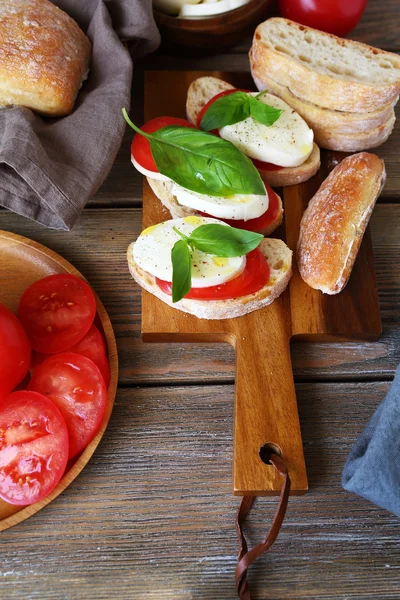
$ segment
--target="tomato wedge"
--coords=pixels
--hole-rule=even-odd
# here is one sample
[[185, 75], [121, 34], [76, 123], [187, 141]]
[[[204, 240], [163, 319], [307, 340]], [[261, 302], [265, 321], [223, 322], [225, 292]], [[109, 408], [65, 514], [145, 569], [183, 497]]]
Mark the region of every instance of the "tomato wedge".
[[31, 347], [26, 333], [16, 315], [4, 305], [0, 303], [0, 399], [11, 392], [24, 378], [29, 368], [31, 357]]
[[27, 505], [37, 502], [49, 494], [55, 487], [64, 473], [68, 457], [68, 433], [66, 424], [58, 408], [49, 400], [40, 394], [32, 391], [19, 391], [11, 394], [0, 403], [0, 497], [7, 502], [18, 505]]
[[[231, 299], [255, 293], [265, 286], [268, 281], [270, 276], [270, 270], [267, 262], [264, 256], [260, 250], [257, 248], [247, 255], [245, 269], [239, 276], [223, 284], [204, 288], [192, 288], [184, 298], [202, 300], [206, 301]], [[161, 280], [156, 277], [156, 282], [159, 288], [168, 295], [172, 295], [172, 283]]]
[[[196, 124], [199, 129], [202, 118], [208, 109], [217, 99], [231, 94], [238, 91], [243, 91], [249, 94], [250, 90], [242, 89], [236, 89], [226, 90], [218, 94], [209, 100], [202, 108], [199, 113], [197, 117]], [[257, 169], [267, 171], [276, 171], [285, 168], [274, 164], [249, 157]], [[216, 128], [210, 132], [215, 135], [219, 136], [219, 132]]]
[[[92, 325], [87, 334], [75, 345], [68, 350], [71, 352], [85, 356], [94, 362], [101, 372], [107, 388], [108, 389], [110, 381], [110, 369], [106, 351], [106, 347], [104, 339], [102, 335], [96, 326]], [[33, 351], [30, 370], [31, 369], [32, 374], [38, 366], [48, 358], [48, 355]]]
[[[140, 134], [136, 133], [133, 139], [131, 147], [131, 154], [133, 159], [146, 170], [158, 173], [158, 170], [152, 155], [149, 141]], [[192, 128], [196, 128], [193, 124], [184, 119], [172, 117], [162, 116], [153, 119], [144, 124], [140, 129], [147, 133], [151, 133], [168, 126], [175, 125]]]
[[106, 407], [107, 392], [104, 380], [99, 369], [89, 358], [70, 352], [52, 355], [37, 367], [28, 386], [30, 390], [39, 392], [54, 402], [60, 410], [66, 422], [69, 434], [70, 447], [69, 452], [69, 459], [83, 450], [94, 437], [100, 428]]
[[62, 352], [68, 349], [78, 342], [89, 330], [93, 322], [96, 312], [96, 302], [92, 290], [86, 282], [72, 274], [56, 274], [40, 279], [27, 288], [20, 301], [18, 311], [19, 317], [26, 330], [31, 343], [34, 350], [47, 354]]
[[[273, 222], [274, 222], [279, 212], [279, 202], [278, 197], [269, 186], [265, 182], [265, 186], [269, 197], [269, 205], [267, 210], [259, 217], [247, 220], [247, 221], [242, 220], [220, 219], [222, 221], [233, 227], [250, 231], [259, 232], [263, 231]], [[213, 216], [206, 213], [200, 212], [198, 213], [206, 217], [211, 217]]]

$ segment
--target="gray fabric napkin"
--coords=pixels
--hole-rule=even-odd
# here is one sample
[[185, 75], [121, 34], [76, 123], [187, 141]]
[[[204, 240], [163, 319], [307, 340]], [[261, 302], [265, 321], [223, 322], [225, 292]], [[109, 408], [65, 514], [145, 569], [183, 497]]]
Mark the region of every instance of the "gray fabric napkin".
[[385, 398], [376, 410], [363, 433], [359, 437], [352, 449], [344, 467], [342, 479], [342, 484], [345, 489], [360, 495], [400, 517], [400, 365], [399, 365], [392, 385]]
[[153, 19], [151, 0], [53, 0], [55, 4], [75, 19], [92, 42], [93, 48], [89, 76], [79, 93], [72, 114], [58, 119], [42, 117], [28, 109], [18, 107], [0, 109], [0, 205], [52, 228], [68, 230], [72, 227], [88, 199], [94, 194], [110, 170], [121, 142], [125, 126], [121, 111], [122, 106], [129, 107], [132, 76], [132, 59], [121, 40], [128, 41], [131, 54], [134, 59], [156, 49], [160, 41], [159, 34]]

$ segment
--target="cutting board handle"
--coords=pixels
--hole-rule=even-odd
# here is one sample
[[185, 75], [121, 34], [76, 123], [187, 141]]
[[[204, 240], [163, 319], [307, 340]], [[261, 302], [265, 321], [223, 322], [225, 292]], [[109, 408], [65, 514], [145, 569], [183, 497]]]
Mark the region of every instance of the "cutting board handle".
[[234, 495], [275, 495], [280, 493], [282, 483], [281, 478], [274, 468], [264, 462], [260, 456], [261, 448], [270, 443], [283, 458], [287, 466], [292, 482], [292, 493], [303, 493], [307, 488], [307, 479], [304, 460], [290, 354], [290, 325], [287, 321], [287, 311], [284, 306], [286, 298], [282, 297], [266, 308], [253, 314], [252, 318], [246, 326], [241, 325], [235, 337], [236, 361], [236, 377], [234, 431], [233, 491]]

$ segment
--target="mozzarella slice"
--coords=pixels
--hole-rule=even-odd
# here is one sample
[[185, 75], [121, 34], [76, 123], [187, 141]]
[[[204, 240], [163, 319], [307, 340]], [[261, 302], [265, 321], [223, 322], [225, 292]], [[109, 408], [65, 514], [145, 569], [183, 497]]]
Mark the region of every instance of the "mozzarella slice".
[[267, 192], [263, 195], [255, 195], [235, 194], [229, 197], [216, 197], [194, 192], [174, 183], [171, 191], [181, 205], [206, 213], [216, 218], [240, 220], [247, 220], [259, 217], [268, 209], [269, 201]]
[[189, 4], [195, 4], [201, 2], [201, 0], [153, 0], [153, 5], [154, 9], [166, 14], [174, 15], [178, 14], [181, 8], [184, 3]]
[[226, 12], [236, 9], [248, 3], [251, 0], [219, 0], [215, 2], [206, 2], [194, 5], [185, 2], [182, 6], [178, 17], [193, 17], [194, 18], [203, 17], [220, 14]]
[[264, 103], [279, 109], [283, 111], [278, 120], [270, 127], [257, 122], [251, 117], [232, 125], [225, 126], [219, 130], [220, 136], [234, 144], [241, 151], [249, 157], [284, 167], [294, 167], [304, 163], [311, 153], [313, 146], [313, 132], [299, 114], [294, 111], [288, 104], [279, 98], [268, 93], [264, 93], [259, 99]]
[[[172, 270], [171, 251], [175, 243], [182, 238], [173, 230], [174, 225], [182, 233], [188, 236], [200, 225], [216, 223], [229, 227], [229, 226], [215, 219], [195, 216], [191, 216], [183, 218], [171, 220], [149, 227], [142, 232], [133, 247], [133, 258], [138, 266], [155, 277], [165, 281], [172, 282]], [[203, 288], [221, 284], [239, 275], [244, 269], [246, 262], [246, 256], [225, 258], [207, 254], [195, 248], [191, 253], [192, 259], [192, 288]]]
[[134, 167], [141, 173], [145, 176], [158, 180], [163, 181], [170, 181], [170, 178], [158, 172], [159, 171], [156, 172], [148, 170], [142, 166], [136, 161], [135, 160], [131, 154], [131, 161]]

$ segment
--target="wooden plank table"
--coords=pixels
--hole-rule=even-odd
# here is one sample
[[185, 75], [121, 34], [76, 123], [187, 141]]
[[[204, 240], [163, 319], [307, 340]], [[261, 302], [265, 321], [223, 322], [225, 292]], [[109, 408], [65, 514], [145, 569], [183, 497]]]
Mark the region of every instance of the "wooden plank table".
[[[1, 534], [0, 599], [61, 599], [214, 600], [235, 599], [234, 574], [237, 550], [233, 519], [239, 500], [231, 496], [231, 479], [234, 353], [228, 345], [184, 345], [142, 344], [140, 337], [140, 292], [129, 276], [125, 260], [126, 246], [138, 235], [141, 225], [141, 178], [130, 165], [129, 150], [131, 131], [127, 131], [112, 172], [70, 233], [52, 231], [5, 211], [0, 211], [0, 228], [22, 234], [45, 244], [72, 262], [91, 282], [107, 308], [117, 336], [121, 369], [118, 393], [110, 425], [94, 457], [79, 478], [57, 500], [29, 520]], [[387, 164], [388, 182], [371, 219], [371, 225], [384, 334], [377, 343], [293, 344], [292, 354], [310, 491], [302, 497], [291, 497], [285, 526], [271, 553], [260, 559], [248, 578], [255, 599], [362, 600], [400, 598], [399, 520], [387, 512], [341, 489], [341, 471], [349, 450], [387, 390], [400, 358], [400, 127], [397, 122], [392, 138], [377, 151]], [[247, 52], [250, 44], [249, 38], [222, 56], [200, 59], [178, 58], [159, 53], [136, 65], [133, 98], [133, 110], [140, 121], [144, 68], [248, 70]], [[400, 52], [400, 28], [397, 0], [371, 0], [353, 38]], [[276, 504], [273, 498], [257, 500], [248, 527], [249, 543], [257, 543]]]

